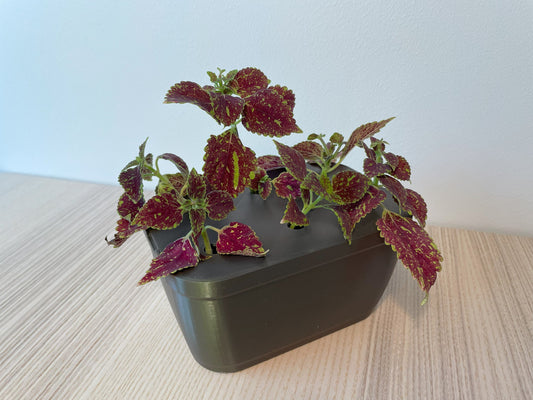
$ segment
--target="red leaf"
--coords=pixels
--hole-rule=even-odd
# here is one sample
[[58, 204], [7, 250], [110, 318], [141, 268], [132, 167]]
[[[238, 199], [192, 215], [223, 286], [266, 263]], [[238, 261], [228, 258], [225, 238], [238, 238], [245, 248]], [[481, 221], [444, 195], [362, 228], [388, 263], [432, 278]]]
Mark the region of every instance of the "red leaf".
[[230, 81], [229, 86], [233, 88], [240, 97], [247, 97], [253, 94], [259, 90], [267, 88], [270, 82], [264, 73], [259, 70], [260, 69], [248, 67], [240, 70], [234, 77], [232, 81]]
[[333, 198], [337, 203], [344, 204], [352, 203], [358, 201], [366, 192], [370, 183], [368, 178], [359, 172], [347, 170], [338, 173], [333, 176], [332, 181]]
[[309, 225], [309, 221], [305, 214], [300, 210], [296, 202], [293, 197], [290, 197], [288, 202], [286, 208], [285, 212], [280, 224], [284, 224], [289, 223], [298, 226], [305, 226]]
[[267, 173], [265, 169], [258, 166], [256, 170], [254, 178], [250, 181], [250, 189], [256, 192], [258, 192], [261, 197], [265, 200], [270, 195], [272, 188], [272, 182]]
[[122, 171], [119, 175], [119, 182], [125, 191], [132, 201], [137, 203], [143, 198], [142, 181], [142, 176], [141, 171], [139, 165]]
[[197, 237], [201, 233], [204, 228], [206, 217], [206, 209], [194, 209], [194, 208], [189, 210], [189, 216], [193, 237]]
[[387, 162], [391, 167], [393, 170], [398, 167], [399, 162], [399, 157], [396, 155], [392, 153], [383, 153], [383, 155]]
[[300, 182], [287, 172], [283, 172], [283, 173], [273, 180], [273, 182], [276, 192], [276, 194], [280, 197], [288, 199], [292, 197], [296, 198], [300, 197], [301, 193], [300, 188]]
[[139, 210], [143, 205], [143, 200], [136, 202], [132, 201], [130, 197], [124, 192], [119, 199], [117, 209], [119, 215], [123, 218], [127, 220], [132, 221], [137, 214]]
[[180, 171], [183, 175], [187, 176], [189, 171], [188, 172], [188, 167], [184, 160], [182, 159], [178, 156], [174, 154], [170, 153], [165, 153], [158, 156], [158, 159], [161, 159], [171, 161]]
[[301, 181], [306, 177], [307, 173], [307, 168], [305, 160], [303, 156], [298, 151], [291, 147], [278, 142], [274, 140], [274, 144], [275, 143], [283, 164], [286, 168], [288, 172], [298, 180]]
[[245, 99], [242, 122], [246, 129], [251, 132], [263, 135], [279, 137], [288, 135], [294, 132], [302, 132], [296, 124], [293, 114], [293, 102], [294, 96], [290, 90], [276, 86], [260, 90]]
[[391, 121], [395, 117], [377, 122], [373, 122], [365, 124], [361, 126], [354, 130], [349, 138], [343, 151], [343, 155], [345, 155], [353, 149], [357, 144], [365, 139], [370, 137], [374, 135], [380, 131], [387, 123]]
[[186, 191], [189, 198], [195, 202], [205, 199], [207, 190], [207, 186], [205, 180], [203, 176], [197, 173], [195, 169], [193, 169], [190, 174], [187, 181], [187, 187]]
[[410, 189], [406, 189], [407, 197], [406, 202], [401, 206], [406, 210], [412, 214], [419, 222], [422, 227], [424, 227], [426, 222], [427, 214], [427, 206], [424, 200], [421, 195], [414, 191]]
[[233, 222], [220, 230], [218, 239], [216, 244], [217, 254], [253, 256], [257, 257], [263, 256], [267, 253], [262, 247], [262, 245], [255, 233], [249, 226], [238, 222]]
[[405, 158], [401, 156], [397, 156], [399, 161], [397, 167], [392, 171], [391, 175], [392, 175], [401, 180], [409, 180], [411, 172], [409, 163], [407, 162]]
[[310, 141], [303, 141], [292, 147], [296, 150], [301, 153], [304, 158], [309, 161], [313, 161], [320, 160], [322, 155], [322, 146], [316, 142]]
[[117, 222], [116, 231], [113, 239], [109, 240], [106, 237], [105, 239], [108, 245], [112, 245], [116, 248], [121, 246], [126, 240], [136, 232], [142, 230], [142, 228], [138, 226], [131, 224], [129, 220], [122, 218]]
[[407, 193], [401, 182], [389, 176], [379, 176], [378, 179], [391, 193], [398, 201], [399, 205], [405, 204], [407, 197]]
[[188, 239], [184, 238], [180, 238], [166, 247], [160, 255], [152, 260], [150, 267], [145, 276], [137, 284], [142, 285], [183, 269], [196, 266], [198, 263], [199, 255], [193, 247]]
[[355, 203], [336, 206], [332, 208], [337, 216], [345, 238], [350, 244], [352, 233], [357, 223], [383, 202], [386, 196], [384, 192], [372, 186], [370, 186], [364, 196], [360, 200]]
[[139, 211], [132, 223], [139, 226], [143, 229], [152, 228], [160, 230], [171, 229], [176, 227], [182, 222], [182, 212], [180, 204], [172, 193], [164, 193], [150, 198]]
[[173, 192], [179, 193], [184, 186], [186, 181], [184, 177], [180, 172], [175, 174], [165, 174], [165, 176], [171, 184], [167, 184], [164, 180], [159, 182], [156, 188], [156, 194], [170, 193]]
[[165, 97], [164, 104], [175, 103], [183, 104], [187, 103], [194, 104], [210, 114], [213, 112], [213, 107], [211, 98], [209, 92], [196, 83], [188, 81], [183, 81], [176, 84], [170, 88]]
[[257, 158], [258, 166], [268, 171], [284, 167], [280, 157], [275, 155], [265, 155]]
[[324, 187], [320, 179], [320, 176], [316, 172], [312, 171], [308, 173], [308, 174], [302, 182], [301, 186], [303, 189], [307, 189], [325, 198], [329, 198], [328, 188]]
[[435, 244], [424, 229], [411, 219], [405, 218], [395, 213], [385, 210], [383, 213], [382, 218], [377, 221], [377, 226], [386, 244], [390, 245], [404, 265], [408, 268], [423, 290], [427, 293], [437, 278], [437, 272], [441, 270], [441, 262], [443, 259]]
[[203, 167], [206, 178], [213, 189], [226, 191], [235, 197], [244, 190], [245, 187], [249, 185], [252, 173], [256, 171], [257, 162], [255, 158], [255, 153], [250, 149], [244, 146], [237, 135], [233, 134], [231, 130], [228, 130], [217, 136], [211, 136], [205, 149], [205, 162]]
[[363, 166], [365, 174], [370, 178], [388, 173], [390, 173], [392, 169], [389, 165], [381, 163], [377, 163], [377, 162], [367, 157], [364, 161]]
[[241, 98], [212, 91], [209, 93], [213, 107], [212, 110], [212, 114], [216, 121], [226, 126], [228, 126], [234, 123], [240, 116], [243, 110], [244, 102]]
[[208, 193], [206, 198], [207, 212], [210, 219], [217, 220], [221, 220], [225, 218], [229, 213], [235, 209], [233, 201], [233, 197], [228, 193], [224, 191], [219, 190], [215, 190]]

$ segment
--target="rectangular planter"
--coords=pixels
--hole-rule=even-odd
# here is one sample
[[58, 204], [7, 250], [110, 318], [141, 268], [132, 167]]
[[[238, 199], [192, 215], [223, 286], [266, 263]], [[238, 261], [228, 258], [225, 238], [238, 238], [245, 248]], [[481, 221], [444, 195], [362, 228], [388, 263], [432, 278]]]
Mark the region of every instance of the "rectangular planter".
[[[263, 258], [216, 255], [193, 268], [162, 278], [163, 286], [190, 351], [199, 364], [212, 371], [231, 372], [241, 370], [366, 318], [372, 312], [387, 285], [397, 260], [394, 252], [384, 243], [376, 229], [377, 212], [372, 212], [356, 226], [351, 246], [343, 238], [335, 215], [327, 210], [315, 210], [310, 217], [311, 225], [303, 229], [293, 230], [279, 224], [286, 202], [272, 194], [266, 202], [258, 196], [245, 192], [235, 200], [238, 209], [230, 215], [232, 221], [239, 221], [252, 227], [270, 252]], [[187, 233], [188, 227], [184, 226], [170, 231], [146, 231], [155, 257], [171, 242]], [[211, 224], [222, 227], [229, 221], [218, 221]]]

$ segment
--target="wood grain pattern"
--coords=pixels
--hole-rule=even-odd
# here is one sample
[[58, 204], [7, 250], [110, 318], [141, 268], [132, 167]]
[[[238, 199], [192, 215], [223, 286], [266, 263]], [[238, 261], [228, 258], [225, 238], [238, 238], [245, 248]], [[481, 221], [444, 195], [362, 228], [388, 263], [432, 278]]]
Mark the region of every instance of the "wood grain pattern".
[[148, 266], [151, 256], [143, 235], [134, 237], [120, 249], [107, 248], [103, 239], [106, 233], [112, 233], [116, 215], [113, 208], [121, 190], [117, 187], [13, 174], [0, 174], [0, 357], [0, 399], [361, 399], [533, 399], [533, 238], [433, 227], [429, 230], [446, 257], [443, 270], [426, 306], [419, 306], [423, 296], [408, 271], [399, 264], [381, 301], [374, 313], [364, 321], [241, 372], [230, 374], [219, 374], [203, 369], [191, 357], [159, 283], [138, 288], [136, 283]]

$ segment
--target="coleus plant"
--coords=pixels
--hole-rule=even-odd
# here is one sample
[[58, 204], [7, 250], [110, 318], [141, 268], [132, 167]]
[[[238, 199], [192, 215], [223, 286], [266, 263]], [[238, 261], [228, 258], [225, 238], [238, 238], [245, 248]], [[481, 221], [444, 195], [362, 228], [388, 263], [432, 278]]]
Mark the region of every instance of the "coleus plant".
[[[312, 223], [311, 210], [318, 208], [329, 209], [337, 218], [344, 238], [349, 243], [358, 222], [377, 207], [381, 207], [381, 217], [377, 222], [377, 227], [386, 244], [390, 245], [427, 295], [441, 269], [442, 256], [425, 229], [427, 206], [420, 194], [403, 186], [402, 181], [410, 181], [411, 167], [404, 157], [386, 151], [387, 141], [373, 137], [393, 118], [361, 125], [346, 139], [339, 132], [331, 135], [313, 134], [293, 147], [274, 140], [279, 155], [258, 156], [241, 142], [237, 128], [239, 124], [251, 133], [278, 138], [301, 132], [294, 119], [295, 95], [288, 88], [270, 84], [270, 80], [258, 68], [245, 68], [240, 70], [208, 72], [211, 84], [204, 86], [185, 80], [172, 86], [165, 97], [165, 103], [191, 103], [205, 111], [225, 128], [222, 133], [210, 136], [206, 145], [202, 173], [189, 168], [182, 158], [170, 152], [155, 157], [145, 153], [146, 141], [140, 145], [138, 156], [124, 167], [119, 176], [119, 181], [124, 190], [118, 202], [119, 219], [114, 237], [108, 243], [118, 248], [135, 232], [150, 229], [164, 230], [178, 227], [187, 215], [191, 227], [188, 233], [167, 246], [153, 261], [139, 285], [196, 265], [214, 254], [262, 257], [268, 253], [251, 227], [236, 221], [220, 228], [209, 225], [209, 220], [224, 220], [234, 209], [233, 199], [247, 190], [265, 199], [274, 194], [288, 201], [280, 222], [290, 228], [302, 228]], [[361, 173], [341, 164], [355, 147], [363, 149], [366, 155]], [[159, 179], [155, 193], [148, 201], [144, 197], [143, 180]], [[389, 192], [399, 206], [399, 212], [386, 208], [384, 201]], [[176, 173], [162, 173], [159, 164], [161, 160], [174, 164]], [[213, 247], [208, 234], [209, 229], [219, 236]], [[285, 170], [272, 180], [268, 172], [280, 168]]]

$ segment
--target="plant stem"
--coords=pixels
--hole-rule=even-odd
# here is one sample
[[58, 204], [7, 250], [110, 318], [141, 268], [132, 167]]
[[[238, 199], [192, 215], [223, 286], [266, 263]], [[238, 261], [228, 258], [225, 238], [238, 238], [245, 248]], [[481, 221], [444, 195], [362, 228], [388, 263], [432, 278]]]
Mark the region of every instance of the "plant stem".
[[204, 227], [201, 234], [202, 238], [203, 238], [205, 251], [207, 255], [211, 255], [213, 254], [210, 241], [208, 236], [207, 233], [207, 227]]

